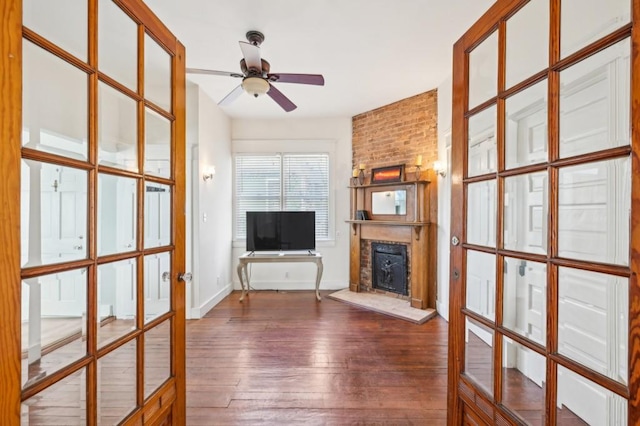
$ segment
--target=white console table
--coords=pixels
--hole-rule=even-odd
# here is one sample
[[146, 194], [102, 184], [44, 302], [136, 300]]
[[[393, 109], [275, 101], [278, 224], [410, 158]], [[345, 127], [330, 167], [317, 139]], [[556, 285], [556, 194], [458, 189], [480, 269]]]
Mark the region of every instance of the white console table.
[[317, 268], [315, 287], [317, 301], [321, 301], [321, 297], [319, 293], [319, 286], [321, 279], [323, 270], [322, 257], [320, 253], [303, 254], [295, 253], [265, 253], [247, 252], [240, 256], [237, 271], [242, 289], [242, 294], [239, 301], [242, 302], [246, 292], [245, 288], [249, 290], [249, 278], [247, 272], [247, 265], [250, 263], [277, 263], [275, 262], [287, 263], [308, 262], [316, 264]]

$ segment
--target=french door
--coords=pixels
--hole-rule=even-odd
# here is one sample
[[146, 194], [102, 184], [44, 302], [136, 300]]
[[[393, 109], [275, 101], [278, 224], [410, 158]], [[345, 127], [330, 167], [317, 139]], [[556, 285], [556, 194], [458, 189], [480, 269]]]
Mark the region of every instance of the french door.
[[0, 7], [2, 26], [0, 69], [2, 76], [0, 161], [4, 175], [0, 185], [2, 195], [0, 317], [0, 409], [3, 424], [185, 424], [185, 247], [185, 114], [184, 47], [140, 0], [7, 0]]
[[640, 41], [640, 0], [499, 0], [454, 46], [452, 213], [449, 388], [449, 424], [632, 425], [640, 423], [640, 356], [637, 337], [640, 333], [640, 290], [638, 283], [640, 233], [640, 133], [634, 124], [640, 121], [640, 67], [638, 45]]

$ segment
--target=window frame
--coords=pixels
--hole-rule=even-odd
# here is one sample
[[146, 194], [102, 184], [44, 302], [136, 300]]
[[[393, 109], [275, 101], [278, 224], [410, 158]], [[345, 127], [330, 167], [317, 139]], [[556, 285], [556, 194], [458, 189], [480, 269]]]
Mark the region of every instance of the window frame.
[[[290, 140], [232, 140], [232, 147], [232, 234], [233, 247], [243, 247], [246, 242], [246, 238], [236, 236], [237, 217], [236, 213], [237, 199], [237, 194], [235, 190], [236, 180], [236, 156], [241, 155], [280, 155], [281, 170], [284, 156], [293, 155], [324, 154], [328, 156], [328, 211], [327, 238], [316, 237], [317, 246], [329, 246], [335, 244], [335, 170], [335, 140], [320, 140], [316, 139], [304, 140]], [[284, 195], [281, 190], [281, 201], [284, 202]], [[281, 176], [281, 186], [282, 182], [283, 176]]]

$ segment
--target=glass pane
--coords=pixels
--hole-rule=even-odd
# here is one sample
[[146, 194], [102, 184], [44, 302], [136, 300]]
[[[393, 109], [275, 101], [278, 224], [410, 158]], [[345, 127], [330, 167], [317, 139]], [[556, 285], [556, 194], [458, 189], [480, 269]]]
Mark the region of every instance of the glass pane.
[[629, 157], [563, 168], [559, 171], [559, 257], [624, 265], [629, 265], [629, 242], [631, 187], [630, 163]]
[[122, 93], [103, 83], [99, 83], [98, 104], [98, 126], [99, 164], [137, 172], [138, 168], [137, 156], [137, 105], [135, 101]]
[[73, 168], [27, 160], [21, 160], [21, 263], [23, 267], [28, 267], [86, 259], [87, 255], [87, 172]]
[[545, 0], [533, 0], [528, 3], [513, 16], [507, 20], [506, 57], [506, 89], [522, 81], [536, 73], [548, 67], [549, 57], [548, 53], [549, 39], [549, 2]]
[[128, 17], [112, 0], [99, 0], [98, 27], [98, 37], [99, 67], [100, 71], [134, 91], [137, 91], [137, 84], [138, 60], [137, 53], [138, 45], [137, 41], [138, 35], [138, 25]]
[[87, 62], [88, 46], [88, 28], [87, 24], [88, 14], [88, 2], [75, 0], [23, 0], [23, 24], [27, 27], [83, 61]]
[[137, 227], [137, 188], [136, 179], [120, 177], [106, 174], [99, 174], [98, 183], [98, 209], [97, 232], [98, 256], [132, 251], [136, 249]]
[[145, 86], [145, 98], [167, 111], [171, 112], [171, 56], [158, 44], [145, 33], [145, 43], [144, 47], [145, 59], [145, 74], [144, 78]]
[[546, 304], [547, 290], [546, 264], [518, 259], [505, 257], [504, 261], [503, 304], [503, 321], [502, 326], [546, 347], [546, 332], [547, 310]]
[[559, 267], [558, 352], [610, 378], [626, 384], [628, 373], [627, 367], [628, 316], [629, 307], [628, 294], [629, 283], [627, 278], [563, 267]]
[[496, 222], [497, 218], [496, 205], [496, 181], [494, 180], [480, 182], [467, 185], [467, 242], [472, 244], [495, 247], [496, 241]]
[[148, 255], [144, 257], [144, 294], [145, 298], [144, 302], [145, 322], [146, 323], [170, 311], [171, 262], [170, 253], [159, 253], [161, 254]]
[[630, 22], [631, 5], [629, 0], [562, 0], [561, 19], [561, 57], [563, 58], [610, 33]]
[[134, 339], [98, 360], [97, 373], [98, 425], [116, 425], [137, 406], [136, 400], [137, 378], [137, 341]]
[[493, 97], [497, 96], [498, 60], [498, 33], [494, 32], [478, 46], [471, 51], [469, 55], [469, 109], [470, 109]]
[[122, 261], [98, 265], [98, 332], [98, 346], [102, 347], [107, 343], [125, 335], [136, 328], [136, 296], [137, 268], [135, 259], [128, 259]]
[[22, 280], [21, 311], [22, 345], [22, 383], [25, 387], [44, 378], [84, 356], [87, 351], [86, 343], [87, 281], [87, 269], [69, 271]]
[[505, 178], [504, 185], [504, 217], [503, 244], [505, 249], [540, 254], [547, 254], [547, 215], [548, 211], [547, 192], [547, 172], [537, 172]]
[[564, 158], [630, 144], [630, 39], [626, 39], [586, 59], [560, 73], [560, 156]]
[[628, 401], [624, 398], [577, 374], [561, 366], [558, 366], [557, 378], [558, 382], [557, 389], [557, 426], [589, 425], [608, 426], [628, 425], [627, 412]]
[[[87, 75], [79, 69], [25, 40], [23, 44], [23, 119], [22, 145], [29, 148], [83, 160], [87, 159], [88, 88]], [[64, 102], [64, 108], [59, 107]]]
[[21, 409], [21, 425], [55, 426], [64, 425], [84, 425], [88, 423], [86, 402], [87, 398], [87, 380], [86, 369], [83, 368], [47, 388], [31, 398], [22, 402]]
[[492, 396], [493, 394], [493, 381], [494, 377], [493, 368], [493, 352], [494, 332], [480, 323], [467, 317], [466, 319], [465, 340], [465, 369], [464, 373], [473, 379]]
[[497, 110], [496, 106], [493, 106], [469, 118], [468, 125], [468, 176], [471, 177], [497, 171], [497, 151], [496, 138]]
[[145, 248], [151, 248], [169, 245], [171, 242], [171, 186], [148, 182], [146, 182], [145, 199], [145, 226], [144, 230], [145, 240]]
[[167, 178], [171, 177], [171, 165], [170, 161], [171, 157], [171, 125], [170, 121], [151, 110], [147, 108], [145, 115], [145, 154], [144, 171], [145, 173]]
[[146, 398], [171, 377], [171, 321], [169, 320], [144, 333], [145, 344], [144, 357], [145, 397]]
[[486, 253], [469, 250], [467, 251], [466, 300], [466, 307], [471, 310], [493, 321], [495, 320], [495, 301], [496, 259], [495, 255]]
[[530, 425], [545, 425], [546, 358], [535, 352], [506, 337], [503, 337], [502, 378], [502, 385], [503, 391], [502, 404], [518, 415]]
[[546, 79], [512, 96], [506, 100], [505, 158], [506, 168], [510, 169], [526, 165], [545, 162], [548, 158], [547, 107], [547, 81]]

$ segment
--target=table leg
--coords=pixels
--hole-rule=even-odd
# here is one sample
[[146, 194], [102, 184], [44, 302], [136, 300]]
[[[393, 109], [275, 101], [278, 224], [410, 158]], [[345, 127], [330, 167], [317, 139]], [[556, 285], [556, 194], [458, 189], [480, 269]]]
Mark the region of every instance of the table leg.
[[241, 264], [240, 262], [237, 267], [237, 272], [241, 286], [242, 290], [242, 293], [240, 298], [239, 301], [242, 302], [244, 298], [245, 294], [245, 284], [243, 278], [243, 271], [245, 276], [246, 276], [246, 268], [245, 270], [246, 265]]
[[316, 297], [318, 301], [321, 301], [321, 297], [319, 291], [319, 286], [322, 276], [323, 271], [323, 267], [322, 260], [320, 260], [316, 262], [317, 267], [316, 284]]

